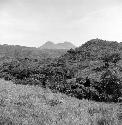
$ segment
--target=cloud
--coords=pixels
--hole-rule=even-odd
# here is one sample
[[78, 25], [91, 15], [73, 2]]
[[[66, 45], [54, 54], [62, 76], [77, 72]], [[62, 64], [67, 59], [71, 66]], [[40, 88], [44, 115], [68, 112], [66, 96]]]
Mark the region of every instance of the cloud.
[[[32, 0], [0, 0], [0, 41], [2, 41], [10, 44], [14, 44], [16, 43], [12, 41], [17, 41], [16, 45], [17, 44], [19, 44], [31, 46], [40, 46], [44, 41], [51, 40], [56, 42], [69, 41], [74, 41], [74, 44], [80, 45], [81, 43], [78, 41], [82, 41], [84, 42], [92, 38], [99, 37], [107, 39], [115, 39], [120, 41], [121, 40], [121, 36], [120, 35], [122, 31], [121, 30], [122, 25], [121, 23], [122, 13], [121, 15], [122, 9], [122, 2], [119, 0], [93, 0], [95, 1], [87, 0]], [[25, 42], [28, 41], [30, 42]]]

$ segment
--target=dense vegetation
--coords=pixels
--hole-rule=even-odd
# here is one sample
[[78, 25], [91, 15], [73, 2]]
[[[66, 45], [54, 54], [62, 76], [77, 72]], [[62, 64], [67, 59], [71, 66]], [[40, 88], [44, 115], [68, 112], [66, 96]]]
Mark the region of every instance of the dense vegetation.
[[98, 39], [94, 39], [87, 42], [81, 46], [75, 49], [71, 49], [61, 56], [56, 58], [52, 58], [48, 56], [45, 56], [45, 58], [38, 58], [34, 55], [32, 59], [32, 54], [28, 55], [26, 57], [21, 54], [21, 56], [20, 57], [20, 52], [16, 51], [15, 50], [14, 56], [10, 56], [13, 58], [2, 61], [1, 60], [0, 73], [0, 77], [5, 79], [14, 81], [14, 83], [19, 84], [24, 84], [37, 85], [41, 86], [45, 88], [47, 87], [51, 89], [52, 91], [57, 92], [61, 92], [71, 96], [73, 96], [80, 99], [85, 98], [90, 100], [110, 102], [117, 102], [122, 100], [120, 100], [122, 93], [122, 82], [121, 84], [122, 79], [122, 75], [121, 59], [122, 53], [120, 44], [116, 42], [106, 41]]
[[11, 58], [26, 58], [37, 59], [41, 60], [39, 59], [52, 58], [58, 57], [65, 53], [67, 50], [63, 49], [56, 49], [58, 50], [54, 49], [56, 50], [52, 49], [51, 50], [49, 49], [43, 49], [43, 50], [39, 48], [33, 47], [28, 47], [16, 45], [15, 46], [13, 45], [8, 45], [4, 44], [6, 45], [0, 45], [0, 61], [3, 60], [7, 59], [7, 60]]

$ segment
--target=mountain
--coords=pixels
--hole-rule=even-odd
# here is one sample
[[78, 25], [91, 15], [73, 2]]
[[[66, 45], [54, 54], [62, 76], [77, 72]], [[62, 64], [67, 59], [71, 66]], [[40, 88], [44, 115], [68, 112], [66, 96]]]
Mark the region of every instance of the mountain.
[[68, 50], [72, 48], [74, 49], [76, 47], [71, 43], [70, 42], [58, 43], [56, 44], [50, 41], [47, 42], [40, 47], [38, 48], [43, 49], [64, 49]]
[[[114, 55], [119, 54], [120, 54], [120, 57], [122, 57], [122, 49], [119, 42], [113, 41], [109, 41], [98, 39], [93, 39], [88, 41], [79, 47], [76, 47], [78, 48], [68, 50], [67, 53], [66, 53], [59, 58], [59, 62], [62, 62], [63, 65], [66, 65], [64, 66], [72, 69], [74, 73], [74, 77], [82, 77], [84, 78], [89, 77], [96, 80], [100, 78], [101, 74], [106, 70], [105, 65], [105, 64], [104, 60], [101, 60], [101, 58], [106, 59], [104, 58], [108, 59], [109, 67], [110, 65], [110, 70], [112, 70], [114, 72], [113, 70], [117, 70], [118, 74], [117, 75], [122, 78], [122, 72], [120, 72], [122, 67], [121, 64], [121, 59], [120, 59], [117, 64], [118, 66], [117, 68], [114, 64], [114, 60], [113, 62], [111, 61], [115, 59], [113, 58], [118, 58], [118, 57]], [[110, 57], [112, 58], [109, 58]]]
[[[63, 49], [51, 49], [53, 50], [47, 49], [41, 49], [34, 47], [29, 47], [17, 45], [11, 45], [3, 44], [5, 45], [0, 45], [0, 62], [7, 58], [29, 58], [40, 59], [51, 58], [55, 58], [60, 56], [65, 53], [66, 53], [67, 50]], [[51, 42], [50, 45], [51, 47]]]
[[77, 48], [68, 50], [66, 54], [64, 56], [67, 60], [70, 59], [70, 61], [73, 60], [81, 61], [90, 60], [88, 61], [93, 60], [97, 60], [99, 57], [100, 56], [106, 53], [110, 53], [116, 51], [120, 51], [121, 49], [120, 43], [119, 43], [115, 41], [110, 41], [99, 39], [94, 39], [90, 40], [78, 47]]

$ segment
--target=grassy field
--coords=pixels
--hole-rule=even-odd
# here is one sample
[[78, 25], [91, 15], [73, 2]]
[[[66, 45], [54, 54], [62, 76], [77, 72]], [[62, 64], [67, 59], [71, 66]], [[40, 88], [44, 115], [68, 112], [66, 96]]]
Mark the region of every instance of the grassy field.
[[122, 125], [122, 104], [115, 104], [113, 103], [109, 104], [105, 103], [101, 103], [85, 100], [80, 100], [58, 93], [53, 93], [49, 90], [36, 86], [32, 86], [16, 85], [9, 81], [5, 81], [1, 79], [0, 82], [0, 125]]

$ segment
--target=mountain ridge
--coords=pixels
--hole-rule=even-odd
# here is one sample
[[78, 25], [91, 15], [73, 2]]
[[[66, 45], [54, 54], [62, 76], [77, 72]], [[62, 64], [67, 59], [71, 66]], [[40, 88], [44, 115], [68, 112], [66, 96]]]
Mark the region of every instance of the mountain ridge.
[[58, 43], [54, 43], [50, 41], [47, 41], [47, 42], [43, 44], [43, 45], [38, 48], [43, 49], [67, 49], [67, 50], [72, 48], [73, 49], [77, 47], [70, 42], [64, 41], [66, 42]]

